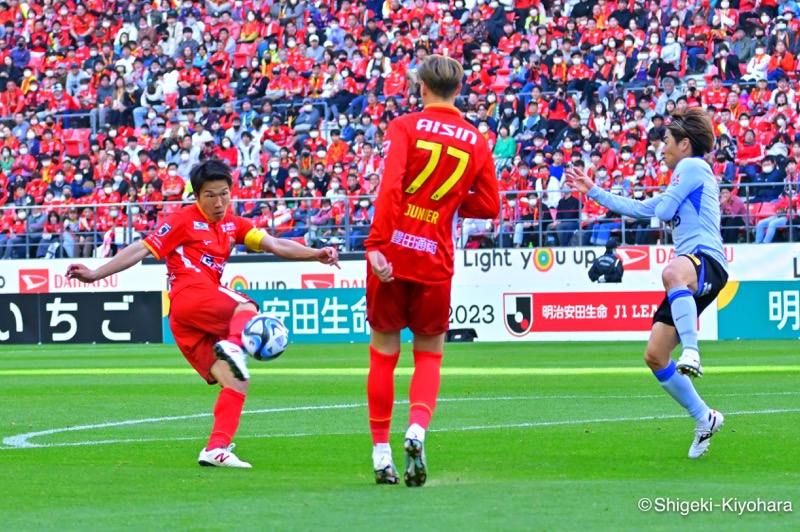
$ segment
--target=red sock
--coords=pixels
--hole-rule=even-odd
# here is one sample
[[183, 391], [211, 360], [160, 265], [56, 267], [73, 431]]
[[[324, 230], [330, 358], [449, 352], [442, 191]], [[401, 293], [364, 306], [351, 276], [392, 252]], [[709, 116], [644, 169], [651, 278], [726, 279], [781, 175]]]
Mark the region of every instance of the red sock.
[[220, 393], [214, 408], [214, 422], [211, 434], [206, 449], [214, 449], [222, 447], [227, 447], [230, 443], [238, 427], [243, 406], [246, 395], [230, 388], [223, 388]]
[[394, 399], [394, 371], [399, 358], [399, 352], [391, 355], [381, 353], [370, 346], [370, 366], [367, 384], [368, 407], [370, 428], [374, 444], [381, 443], [388, 443]]
[[430, 423], [436, 404], [440, 383], [440, 373], [442, 353], [429, 353], [413, 350], [415, 367], [410, 386], [409, 398], [410, 402], [410, 409], [409, 424], [417, 424], [426, 429]]
[[257, 315], [257, 312], [250, 310], [244, 310], [235, 314], [232, 318], [229, 324], [229, 335], [227, 340], [241, 347], [242, 345], [241, 335], [244, 328], [251, 319]]

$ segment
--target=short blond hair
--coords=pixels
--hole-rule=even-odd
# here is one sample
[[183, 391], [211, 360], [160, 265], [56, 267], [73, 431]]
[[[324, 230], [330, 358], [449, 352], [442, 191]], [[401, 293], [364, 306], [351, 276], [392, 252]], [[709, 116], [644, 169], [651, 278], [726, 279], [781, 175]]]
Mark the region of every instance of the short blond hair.
[[464, 73], [461, 63], [455, 59], [436, 54], [431, 54], [424, 59], [422, 64], [418, 67], [418, 79], [433, 93], [441, 98], [451, 98], [456, 94], [462, 81]]

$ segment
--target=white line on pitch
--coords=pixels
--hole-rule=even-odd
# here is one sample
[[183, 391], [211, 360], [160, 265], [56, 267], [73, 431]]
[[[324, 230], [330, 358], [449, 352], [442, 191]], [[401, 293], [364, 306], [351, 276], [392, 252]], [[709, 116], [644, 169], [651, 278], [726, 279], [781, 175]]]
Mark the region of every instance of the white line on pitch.
[[[2, 443], [7, 447], [0, 447], [0, 450], [31, 448], [41, 448], [158, 441], [174, 441], [191, 440], [195, 438], [142, 439], [106, 440], [60, 443], [40, 444], [29, 442], [32, 438], [62, 433], [171, 421], [178, 421], [206, 417], [211, 417], [211, 412], [185, 415], [159, 417], [66, 427], [26, 433], [4, 438]], [[587, 399], [593, 400], [607, 399], [648, 399], [666, 397], [662, 394], [633, 396], [617, 395], [576, 395], [530, 396], [467, 397], [459, 398], [440, 398], [438, 402], [495, 401]], [[673, 418], [673, 416], [652, 416], [640, 418], [602, 418], [594, 420], [579, 420], [548, 422], [537, 422], [518, 424], [436, 429], [440, 431], [458, 431], [497, 428], [532, 427], [593, 422], [626, 421]], [[348, 409], [365, 407], [367, 403], [342, 404], [275, 408], [243, 411], [243, 415], [305, 411]], [[715, 394], [715, 397], [772, 396], [798, 395], [800, 392], [786, 391], [788, 392], [766, 392]], [[241, 436], [242, 437], [296, 437], [313, 435], [305, 433]], [[741, 413], [775, 413], [779, 411], [754, 411]], [[397, 401], [397, 404], [408, 404], [408, 401]], [[326, 433], [329, 435], [350, 433]], [[785, 410], [784, 412], [793, 412], [796, 410]], [[685, 417], [679, 415], [674, 418]]]

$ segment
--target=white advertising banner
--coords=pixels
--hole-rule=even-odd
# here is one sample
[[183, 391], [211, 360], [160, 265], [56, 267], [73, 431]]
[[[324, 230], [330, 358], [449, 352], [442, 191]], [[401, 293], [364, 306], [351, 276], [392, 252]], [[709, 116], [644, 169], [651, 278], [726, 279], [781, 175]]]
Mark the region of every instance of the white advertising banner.
[[[586, 274], [593, 260], [603, 252], [603, 248], [539, 248], [535, 249], [512, 249], [460, 250], [456, 252], [454, 286], [482, 287], [497, 286], [532, 292], [585, 291], [609, 291], [607, 286], [591, 283]], [[0, 293], [161, 291], [166, 288], [166, 268], [163, 263], [136, 266], [129, 270], [93, 284], [86, 284], [67, 279], [64, 274], [71, 260], [67, 259], [45, 260], [12, 260], [0, 262]], [[341, 270], [310, 262], [265, 261], [227, 263], [222, 281], [235, 289], [279, 289], [364, 287], [367, 264], [362, 260], [340, 262]], [[736, 281], [800, 279], [800, 244], [743, 244], [726, 246], [725, 252], [730, 264], [730, 280]], [[617, 249], [625, 268], [623, 283], [616, 288], [623, 290], [662, 290], [660, 274], [673, 256], [674, 248], [666, 246], [643, 247], [631, 246]], [[96, 268], [108, 259], [81, 259], [87, 266]]]
[[[664, 296], [660, 273], [673, 257], [673, 248], [666, 246], [644, 247], [620, 247], [616, 252], [623, 261], [625, 272], [622, 284], [597, 284], [590, 281], [587, 274], [593, 260], [603, 252], [602, 248], [484, 249], [456, 251], [450, 328], [475, 328], [480, 341], [580, 340], [644, 340], [648, 337], [652, 316]], [[0, 293], [97, 292], [158, 291], [167, 289], [165, 263], [141, 265], [91, 285], [66, 279], [65, 274], [70, 259], [3, 261], [0, 265]], [[310, 262], [257, 261], [228, 263], [222, 281], [235, 290], [267, 290], [365, 287], [366, 265], [365, 260], [341, 261], [341, 270]], [[726, 246], [725, 252], [730, 264], [730, 281], [800, 280], [800, 244], [743, 245]], [[717, 309], [714, 304], [700, 317], [700, 339], [717, 339]], [[89, 267], [98, 267], [106, 259], [83, 259]]]

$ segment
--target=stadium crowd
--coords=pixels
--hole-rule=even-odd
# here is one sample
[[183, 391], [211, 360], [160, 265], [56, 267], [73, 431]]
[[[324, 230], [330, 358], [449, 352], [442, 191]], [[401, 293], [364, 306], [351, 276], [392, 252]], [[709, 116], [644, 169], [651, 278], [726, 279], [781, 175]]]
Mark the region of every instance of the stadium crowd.
[[414, 0], [310, 2], [303, 0], [41, 1], [3, 0], [0, 11], [0, 258], [110, 255], [133, 236], [151, 231], [160, 217], [192, 198], [187, 176], [193, 164], [210, 157], [225, 158], [236, 171], [233, 192], [239, 212], [276, 235], [356, 249], [363, 245], [373, 214], [372, 199], [380, 186], [384, 134], [392, 118], [421, 109], [415, 74], [418, 63], [429, 53], [445, 53], [462, 61], [466, 72], [459, 104], [465, 116], [491, 143], [504, 201], [500, 220], [463, 220], [458, 231], [460, 246], [601, 245], [618, 232], [630, 244], [665, 243], [669, 232], [648, 220], [625, 220], [564, 188], [564, 169], [570, 164], [581, 166], [611, 192], [642, 200], [669, 185], [671, 173], [660, 160], [666, 124], [672, 110], [700, 106], [713, 116], [719, 137], [711, 163], [720, 183], [724, 241], [800, 239], [797, 161], [800, 157], [799, 5], [792, 0], [686, 0], [650, 1]]

